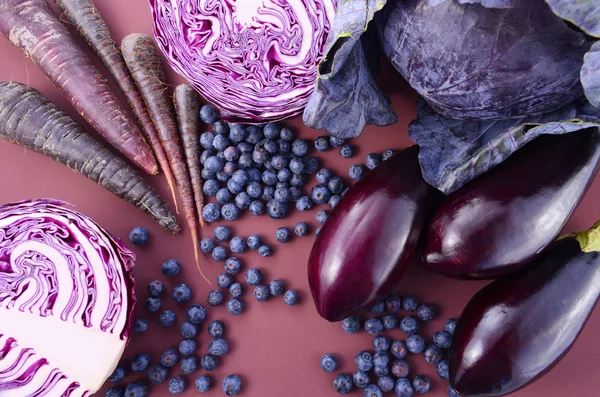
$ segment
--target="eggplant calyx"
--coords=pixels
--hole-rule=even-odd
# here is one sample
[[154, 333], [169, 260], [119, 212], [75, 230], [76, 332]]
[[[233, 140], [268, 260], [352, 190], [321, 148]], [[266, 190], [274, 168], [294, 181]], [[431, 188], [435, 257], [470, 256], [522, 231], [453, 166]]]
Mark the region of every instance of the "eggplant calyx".
[[575, 238], [578, 242], [581, 248], [582, 252], [588, 253], [591, 252], [600, 252], [600, 221], [597, 221], [591, 228], [587, 230], [573, 233], [560, 237], [559, 240], [566, 238]]

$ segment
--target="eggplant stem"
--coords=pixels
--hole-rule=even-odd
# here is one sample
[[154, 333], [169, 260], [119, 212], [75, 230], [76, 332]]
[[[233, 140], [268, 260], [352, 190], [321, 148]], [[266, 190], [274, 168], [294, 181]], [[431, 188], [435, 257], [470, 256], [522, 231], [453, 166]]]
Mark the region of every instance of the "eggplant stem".
[[592, 252], [600, 252], [600, 221], [598, 221], [589, 229], [584, 231], [576, 232], [562, 236], [559, 240], [566, 238], [575, 238], [578, 242], [580, 246], [582, 251], [587, 253]]

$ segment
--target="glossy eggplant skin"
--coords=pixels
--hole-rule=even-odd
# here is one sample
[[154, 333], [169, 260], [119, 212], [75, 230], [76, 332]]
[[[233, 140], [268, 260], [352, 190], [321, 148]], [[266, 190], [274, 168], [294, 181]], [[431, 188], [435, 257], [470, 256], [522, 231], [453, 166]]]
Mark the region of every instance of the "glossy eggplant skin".
[[454, 334], [449, 359], [449, 369], [451, 385], [462, 397], [503, 396], [524, 387], [550, 370], [571, 348], [591, 313], [600, 295], [600, 252], [583, 252], [578, 241], [573, 238], [566, 238], [555, 243], [530, 265], [515, 274], [497, 280], [485, 287], [471, 299], [461, 315]]
[[378, 300], [392, 292], [408, 266], [420, 256], [416, 254], [425, 227], [425, 223], [439, 197], [438, 192], [423, 181], [418, 161], [418, 146], [411, 146], [383, 162], [350, 188], [330, 214], [313, 246], [308, 263], [308, 273], [310, 288], [317, 310], [322, 317], [329, 321], [338, 321], [369, 308]]
[[581, 200], [596, 174], [600, 163], [600, 134], [595, 128], [562, 135], [547, 135], [536, 138], [488, 173], [476, 179], [445, 199], [434, 215], [427, 232], [424, 260], [428, 267], [447, 276], [462, 279], [489, 279], [512, 273], [523, 267], [556, 238]]

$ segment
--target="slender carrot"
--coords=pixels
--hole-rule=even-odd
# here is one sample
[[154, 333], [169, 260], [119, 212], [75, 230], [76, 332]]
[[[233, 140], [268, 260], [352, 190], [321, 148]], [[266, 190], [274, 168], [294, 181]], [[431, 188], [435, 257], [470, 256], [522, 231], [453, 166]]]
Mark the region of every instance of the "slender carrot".
[[179, 124], [179, 128], [192, 185], [198, 218], [201, 226], [204, 226], [204, 221], [201, 215], [204, 203], [201, 175], [200, 158], [200, 148], [198, 136], [198, 132], [200, 128], [200, 114], [201, 102], [200, 97], [196, 90], [191, 86], [185, 84], [181, 84], [176, 87], [174, 95], [174, 103]]
[[98, 55], [121, 89], [140, 124], [147, 140], [150, 144], [165, 176], [172, 194], [176, 210], [177, 212], [177, 203], [173, 176], [164, 149], [161, 144], [158, 134], [150, 118], [144, 102], [126, 65], [114, 38], [104, 20], [94, 5], [91, 0], [55, 0], [57, 5], [67, 18], [70, 23], [76, 27], [79, 34]]
[[87, 133], [79, 124], [39, 92], [23, 84], [14, 82], [0, 82], [0, 136], [8, 141], [42, 154], [75, 170], [151, 215], [160, 226], [173, 232], [180, 232], [180, 227], [164, 202], [146, 183], [138, 172]]
[[111, 144], [148, 173], [157, 174], [158, 166], [151, 150], [138, 129], [116, 97], [111, 91], [107, 83], [85, 53], [77, 45], [66, 28], [54, 14], [45, 0], [0, 0], [0, 32], [25, 53], [68, 98], [75, 109]]
[[178, 133], [178, 129], [174, 106], [167, 92], [164, 73], [159, 56], [153, 41], [149, 36], [141, 34], [130, 34], [124, 38], [121, 44], [121, 48], [125, 61], [148, 108], [152, 120], [159, 134], [177, 184], [185, 217], [191, 232], [196, 262], [199, 271], [210, 285], [210, 282], [203, 273], [200, 266], [198, 254], [199, 246], [199, 235], [190, 177], [185, 160]]

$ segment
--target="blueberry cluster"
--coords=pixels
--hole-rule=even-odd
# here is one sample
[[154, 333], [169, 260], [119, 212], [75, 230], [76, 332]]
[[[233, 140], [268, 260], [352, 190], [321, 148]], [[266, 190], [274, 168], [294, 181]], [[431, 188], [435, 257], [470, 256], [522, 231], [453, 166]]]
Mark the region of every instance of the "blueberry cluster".
[[[272, 255], [272, 249], [268, 244], [263, 244], [259, 235], [252, 235], [246, 239], [238, 236], [232, 237], [232, 232], [227, 226], [217, 226], [214, 231], [214, 240], [210, 238], [205, 238], [200, 241], [200, 250], [206, 254], [211, 254], [214, 260], [226, 263], [226, 270], [229, 274], [227, 262], [239, 264], [239, 259], [232, 257], [228, 257], [229, 252], [236, 254], [243, 253], [249, 249], [258, 251], [259, 255], [264, 257]], [[218, 243], [228, 243], [229, 249], [216, 244]]]
[[[385, 393], [394, 392], [401, 397], [410, 397], [415, 393], [423, 394], [429, 392], [431, 387], [431, 380], [426, 375], [417, 375], [410, 379], [410, 366], [406, 359], [409, 353], [422, 354], [427, 362], [436, 365], [436, 371], [441, 379], [448, 380], [448, 361], [444, 359], [445, 352], [450, 348], [452, 335], [456, 326], [456, 319], [450, 319], [445, 322], [445, 329], [434, 333], [432, 344], [427, 344], [425, 338], [418, 334], [421, 321], [430, 321], [436, 316], [432, 305], [419, 304], [413, 296], [390, 296], [371, 307], [371, 312], [382, 317], [368, 318], [363, 325], [357, 316], [346, 318], [342, 323], [342, 328], [346, 333], [355, 334], [363, 328], [368, 334], [373, 335], [372, 343], [374, 351], [361, 351], [355, 356], [356, 371], [352, 373], [338, 373], [334, 379], [334, 389], [341, 394], [348, 394], [355, 388], [363, 388], [365, 397], [381, 396]], [[336, 358], [331, 354], [325, 354], [320, 361], [321, 368], [327, 372], [334, 372], [339, 367]], [[399, 328], [406, 336], [406, 340], [390, 340], [381, 333]], [[401, 311], [416, 313], [399, 319], [395, 314]], [[449, 397], [455, 396], [451, 387], [449, 388]]]

